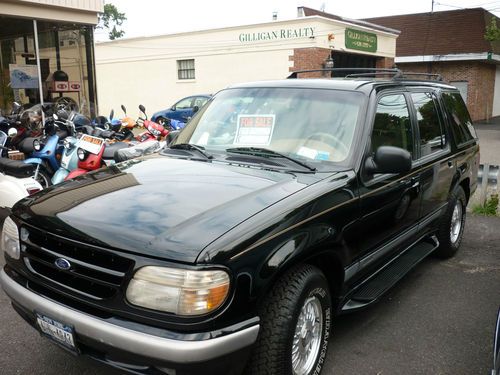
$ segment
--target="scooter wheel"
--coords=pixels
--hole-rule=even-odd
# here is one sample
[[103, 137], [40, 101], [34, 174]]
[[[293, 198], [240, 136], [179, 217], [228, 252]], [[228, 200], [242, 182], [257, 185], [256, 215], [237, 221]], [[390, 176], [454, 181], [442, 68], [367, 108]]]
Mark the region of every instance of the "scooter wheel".
[[52, 182], [50, 177], [46, 170], [45, 170], [41, 168], [38, 170], [38, 174], [36, 179], [44, 189], [52, 185]]

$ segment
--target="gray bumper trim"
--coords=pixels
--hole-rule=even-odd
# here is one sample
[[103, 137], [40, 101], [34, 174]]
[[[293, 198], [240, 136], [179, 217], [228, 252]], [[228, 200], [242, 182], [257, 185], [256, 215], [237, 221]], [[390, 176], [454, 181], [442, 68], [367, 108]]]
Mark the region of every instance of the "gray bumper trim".
[[185, 341], [168, 339], [128, 329], [114, 325], [46, 299], [28, 290], [11, 279], [2, 268], [0, 272], [0, 282], [7, 295], [18, 304], [31, 311], [36, 310], [66, 324], [72, 325], [78, 335], [82, 335], [124, 351], [151, 358], [170, 362], [186, 364], [205, 361], [225, 355], [253, 344], [258, 336], [259, 325], [252, 326], [237, 332], [211, 339], [200, 341]]

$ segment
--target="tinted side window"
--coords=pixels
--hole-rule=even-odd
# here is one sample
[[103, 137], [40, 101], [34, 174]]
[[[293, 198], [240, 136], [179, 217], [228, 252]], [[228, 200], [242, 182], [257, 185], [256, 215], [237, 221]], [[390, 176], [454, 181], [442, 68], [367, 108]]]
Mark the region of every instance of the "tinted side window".
[[394, 94], [382, 97], [378, 102], [371, 142], [372, 150], [374, 152], [381, 146], [393, 146], [402, 148], [408, 150], [413, 156], [413, 135], [409, 115], [408, 107], [405, 98], [403, 94]]
[[443, 92], [442, 97], [445, 105], [447, 109], [450, 121], [451, 130], [458, 145], [465, 143], [477, 137], [471, 121], [469, 113], [463, 100], [459, 93], [451, 93]]
[[439, 114], [432, 93], [412, 93], [411, 96], [416, 112], [420, 136], [420, 142], [421, 156], [425, 156], [444, 148], [446, 141], [445, 134], [442, 127]]

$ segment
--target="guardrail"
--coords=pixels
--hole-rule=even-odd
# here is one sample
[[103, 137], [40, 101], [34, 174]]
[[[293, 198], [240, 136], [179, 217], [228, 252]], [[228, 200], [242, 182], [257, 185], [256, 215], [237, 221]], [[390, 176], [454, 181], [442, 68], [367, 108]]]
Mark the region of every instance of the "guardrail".
[[480, 164], [478, 172], [478, 183], [481, 205], [487, 200], [487, 196], [488, 190], [498, 191], [498, 182], [500, 178], [500, 166], [496, 165], [492, 165], [485, 163], [487, 164]]

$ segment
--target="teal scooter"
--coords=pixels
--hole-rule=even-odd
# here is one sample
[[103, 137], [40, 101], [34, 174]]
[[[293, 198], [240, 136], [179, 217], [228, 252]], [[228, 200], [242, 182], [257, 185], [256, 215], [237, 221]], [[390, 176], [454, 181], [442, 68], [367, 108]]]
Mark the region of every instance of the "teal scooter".
[[65, 121], [65, 124], [70, 133], [70, 135], [65, 138], [63, 142], [63, 150], [61, 156], [60, 166], [53, 176], [51, 180], [52, 184], [56, 184], [62, 182], [68, 175], [71, 171], [77, 169], [78, 165], [78, 159], [77, 152], [78, 148], [79, 140], [76, 136], [75, 126], [73, 120], [77, 113], [72, 112], [67, 119], [62, 118], [58, 119]]

